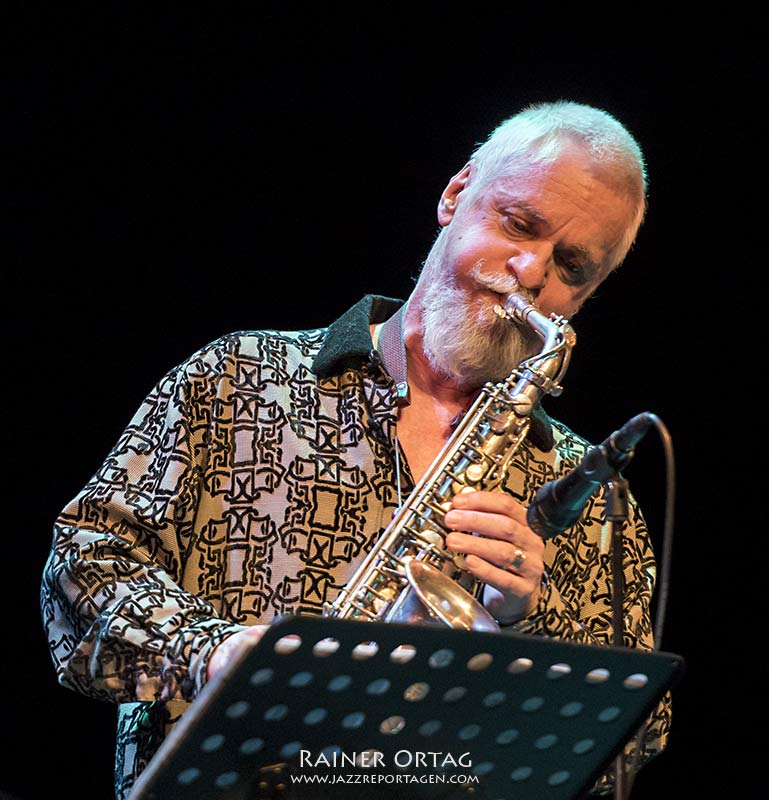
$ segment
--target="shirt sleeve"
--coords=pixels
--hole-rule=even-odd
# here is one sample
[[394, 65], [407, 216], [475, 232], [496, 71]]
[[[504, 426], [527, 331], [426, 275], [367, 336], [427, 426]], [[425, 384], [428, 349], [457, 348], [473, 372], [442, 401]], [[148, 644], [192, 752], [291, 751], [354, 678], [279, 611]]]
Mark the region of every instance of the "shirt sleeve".
[[78, 496], [69, 503], [55, 522], [52, 547], [43, 570], [41, 593], [42, 618], [57, 676], [61, 684], [89, 696], [118, 703], [139, 700], [193, 699], [205, 683], [207, 663], [214, 647], [225, 637], [244, 628], [220, 618], [212, 603], [182, 588], [186, 552], [190, 549], [196, 503], [210, 442], [211, 404], [216, 402], [217, 372], [221, 358], [200, 354], [165, 376], [148, 396], [103, 464]]

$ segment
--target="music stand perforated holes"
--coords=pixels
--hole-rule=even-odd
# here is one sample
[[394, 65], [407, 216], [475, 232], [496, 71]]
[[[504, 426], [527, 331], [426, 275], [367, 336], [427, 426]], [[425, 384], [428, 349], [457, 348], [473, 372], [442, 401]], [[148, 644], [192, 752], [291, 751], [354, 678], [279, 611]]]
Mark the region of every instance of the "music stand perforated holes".
[[388, 692], [391, 686], [391, 681], [386, 678], [379, 678], [370, 682], [366, 687], [366, 693], [373, 696], [379, 696]]
[[348, 714], [343, 718], [341, 724], [343, 728], [353, 730], [361, 727], [365, 723], [366, 715], [360, 711], [356, 711]]
[[547, 780], [548, 784], [552, 786], [558, 786], [563, 784], [567, 782], [571, 777], [571, 773], [566, 770], [558, 770], [550, 775]]
[[297, 755], [303, 747], [302, 742], [295, 740], [286, 743], [279, 749], [280, 756], [285, 759], [290, 759]]
[[395, 664], [405, 664], [411, 661], [416, 656], [417, 652], [416, 648], [410, 644], [400, 644], [389, 653], [389, 660]]
[[622, 709], [617, 706], [609, 706], [600, 711], [597, 716], [598, 721], [605, 723], [614, 721], [620, 716]]
[[469, 741], [478, 737], [481, 731], [481, 726], [476, 724], [470, 724], [464, 726], [458, 731], [457, 736], [461, 741]]
[[576, 701], [571, 701], [563, 705], [559, 710], [559, 715], [566, 718], [570, 718], [578, 716], [583, 711], [584, 707], [583, 703]]
[[302, 640], [300, 636], [296, 634], [289, 634], [277, 640], [274, 645], [274, 650], [276, 654], [286, 655], [290, 654], [297, 650], [302, 645]]
[[177, 783], [184, 786], [189, 786], [199, 779], [202, 773], [200, 769], [195, 767], [191, 767], [182, 771], [177, 775], [176, 780]]
[[314, 675], [308, 671], [300, 671], [291, 676], [288, 682], [288, 685], [293, 688], [302, 688], [311, 684], [314, 679]]
[[545, 701], [543, 697], [539, 696], [531, 696], [524, 700], [519, 707], [522, 711], [529, 713], [533, 713], [538, 711], [543, 708]]
[[486, 669], [493, 663], [493, 656], [488, 653], [478, 653], [469, 659], [466, 665], [467, 669], [471, 671], [481, 671]]
[[574, 743], [571, 751], [577, 755], [582, 755], [588, 753], [594, 748], [596, 743], [594, 739], [590, 738], [584, 738], [586, 739], [581, 739]]
[[231, 719], [237, 719], [243, 717], [250, 711], [251, 705], [247, 700], [240, 700], [233, 703], [226, 708], [225, 713], [226, 716]]
[[491, 708], [498, 706], [505, 702], [507, 698], [507, 694], [502, 691], [494, 691], [483, 697], [481, 702], [484, 707]]
[[214, 782], [217, 789], [226, 789], [234, 787], [240, 781], [240, 773], [233, 771], [229, 771], [221, 773], [217, 776]]
[[326, 637], [317, 641], [312, 648], [312, 652], [315, 657], [324, 658], [333, 655], [339, 650], [340, 642], [333, 637]]
[[507, 667], [507, 672], [514, 674], [525, 673], [533, 667], [533, 661], [530, 659], [521, 657], [513, 660]]
[[455, 655], [454, 651], [449, 648], [443, 648], [433, 652], [428, 659], [429, 666], [435, 669], [444, 669], [451, 665], [454, 659]]
[[339, 674], [330, 679], [327, 685], [328, 691], [335, 692], [340, 692], [349, 688], [352, 684], [352, 677], [347, 674]]
[[400, 733], [404, 728], [406, 724], [406, 721], [404, 717], [400, 715], [394, 715], [382, 720], [379, 726], [379, 731], [386, 735], [394, 735]]
[[361, 642], [354, 647], [351, 652], [351, 658], [354, 660], [365, 660], [373, 657], [379, 652], [379, 645], [375, 642]]
[[255, 671], [251, 676], [249, 681], [252, 686], [262, 686], [272, 682], [274, 675], [274, 669], [267, 667]]
[[559, 741], [559, 737], [554, 734], [550, 733], [539, 737], [534, 741], [534, 747], [539, 750], [544, 750], [549, 749], [556, 745]]
[[645, 687], [649, 680], [648, 676], [642, 673], [634, 673], [625, 678], [622, 685], [625, 689], [632, 690], [637, 690]]
[[316, 725], [322, 723], [326, 718], [328, 714], [327, 709], [319, 707], [312, 709], [305, 714], [303, 721], [305, 725]]
[[567, 676], [571, 674], [572, 669], [570, 665], [565, 663], [556, 663], [549, 667], [546, 672], [546, 677], [551, 680], [556, 680]]
[[243, 755], [252, 755], [258, 753], [264, 746], [264, 740], [259, 737], [252, 737], [243, 741], [239, 747], [239, 753]]
[[433, 719], [425, 722], [418, 728], [418, 732], [425, 737], [429, 737], [433, 736], [441, 730], [442, 726], [442, 721]]
[[286, 704], [276, 704], [266, 709], [263, 716], [264, 721], [275, 722], [283, 720], [288, 715], [289, 709]]
[[495, 742], [500, 745], [508, 745], [516, 741], [520, 737], [520, 732], [514, 728], [509, 728], [498, 733], [495, 739]]
[[591, 685], [600, 685], [606, 683], [610, 677], [610, 673], [608, 669], [602, 668], [597, 668], [588, 672], [585, 676], [585, 682]]
[[449, 689], [444, 693], [442, 698], [445, 703], [453, 703], [458, 702], [464, 698], [467, 694], [467, 689], [462, 686], [456, 686]]
[[225, 741], [224, 735], [220, 734], [214, 734], [205, 738], [201, 743], [201, 749], [203, 752], [210, 753], [220, 749], [223, 745]]
[[426, 682], [416, 682], [406, 687], [403, 693], [404, 699], [410, 702], [418, 702], [426, 698], [430, 691], [430, 685]]

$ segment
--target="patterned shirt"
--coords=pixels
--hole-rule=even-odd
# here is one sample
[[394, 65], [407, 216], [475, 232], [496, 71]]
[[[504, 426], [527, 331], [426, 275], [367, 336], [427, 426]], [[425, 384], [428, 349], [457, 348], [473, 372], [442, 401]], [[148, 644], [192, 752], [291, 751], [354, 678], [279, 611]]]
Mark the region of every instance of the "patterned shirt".
[[[285, 613], [320, 614], [326, 602], [332, 602], [390, 521], [397, 504], [395, 449], [396, 387], [373, 349], [368, 325], [386, 320], [402, 302], [369, 294], [328, 328], [297, 332], [239, 331], [212, 342], [162, 378], [150, 393], [98, 471], [56, 520], [53, 547], [45, 568], [41, 597], [43, 618], [58, 679], [65, 687], [119, 705], [116, 763], [116, 797], [123, 798], [176, 721], [205, 685], [208, 659], [225, 636]], [[511, 630], [587, 643], [612, 643], [610, 538], [600, 493], [589, 502], [579, 523], [565, 535], [547, 541], [545, 552], [546, 580], [537, 608]], [[539, 410], [530, 434], [513, 459], [506, 491], [526, 505], [540, 486], [575, 467], [590, 444]], [[655, 561], [643, 518], [633, 499], [624, 536], [625, 644], [649, 650], [653, 645], [649, 610], [655, 576]], [[671, 719], [667, 700], [653, 716], [643, 758], [662, 749]], [[414, 484], [406, 464], [399, 471], [406, 491]]]

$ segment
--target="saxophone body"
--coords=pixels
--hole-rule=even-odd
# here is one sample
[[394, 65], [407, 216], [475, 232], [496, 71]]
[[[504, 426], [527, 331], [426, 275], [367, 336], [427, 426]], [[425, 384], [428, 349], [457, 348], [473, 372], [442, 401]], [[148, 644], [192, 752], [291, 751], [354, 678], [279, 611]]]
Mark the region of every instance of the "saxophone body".
[[464, 568], [464, 556], [446, 549], [444, 515], [451, 507], [452, 498], [460, 492], [497, 489], [505, 483], [509, 464], [527, 436], [533, 407], [544, 394], [557, 395], [577, 336], [566, 319], [553, 315], [547, 317], [520, 296], [512, 294], [494, 311], [518, 325], [529, 325], [543, 342], [539, 354], [524, 361], [502, 382], [486, 384], [465, 416], [336, 600], [324, 608], [324, 616], [372, 621], [445, 624], [460, 629], [495, 631], [500, 628], [478, 599], [482, 584]]

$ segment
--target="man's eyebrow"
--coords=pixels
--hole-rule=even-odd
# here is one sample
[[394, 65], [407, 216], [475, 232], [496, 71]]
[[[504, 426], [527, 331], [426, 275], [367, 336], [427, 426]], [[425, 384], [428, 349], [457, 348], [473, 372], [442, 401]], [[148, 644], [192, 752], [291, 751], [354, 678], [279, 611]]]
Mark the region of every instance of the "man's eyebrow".
[[556, 245], [556, 251], [561, 255], [572, 258], [576, 258], [582, 266], [597, 269], [598, 265], [593, 256], [588, 250], [580, 245], [575, 244], [573, 245]]
[[511, 196], [504, 196], [504, 204], [507, 205], [513, 206], [524, 213], [529, 218], [546, 227], [549, 227], [549, 221], [542, 213], [528, 203]]

